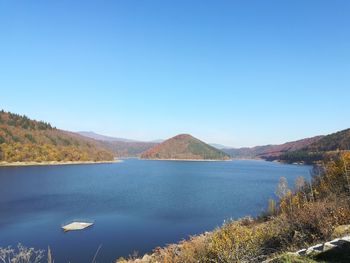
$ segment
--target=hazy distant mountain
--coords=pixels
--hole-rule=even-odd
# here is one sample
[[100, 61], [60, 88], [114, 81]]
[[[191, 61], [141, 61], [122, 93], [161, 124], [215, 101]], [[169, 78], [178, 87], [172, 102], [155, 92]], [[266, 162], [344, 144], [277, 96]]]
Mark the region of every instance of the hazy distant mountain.
[[155, 139], [157, 140], [148, 141], [151, 143], [158, 143], [156, 144], [164, 142], [164, 139]]
[[123, 138], [113, 137], [103, 135], [92, 132], [85, 132], [83, 131], [78, 134], [100, 141], [103, 146], [108, 149], [114, 153], [116, 157], [139, 157], [143, 152], [148, 150], [159, 143], [153, 142], [144, 142], [133, 140]]
[[147, 159], [181, 159], [210, 160], [225, 160], [231, 158], [227, 154], [209, 145], [190, 135], [186, 134], [180, 134], [165, 141], [153, 147], [147, 151], [142, 154], [141, 157]]
[[95, 133], [96, 132], [88, 131], [79, 131], [77, 133], [83, 136], [97, 140], [104, 141], [114, 141], [131, 142], [136, 142], [136, 140], [127, 139], [123, 138], [119, 138], [115, 137], [107, 136]]
[[315, 136], [315, 137], [303, 139], [282, 144], [278, 145], [270, 145], [258, 146], [250, 148], [247, 147], [243, 148], [238, 148], [224, 149], [222, 150], [231, 156], [231, 157], [236, 158], [262, 158], [278, 156], [287, 152], [296, 151], [300, 150], [304, 148], [317, 142], [323, 138], [323, 136]]
[[30, 119], [24, 115], [20, 115], [4, 111], [0, 111], [0, 161], [13, 162], [35, 162], [58, 161], [90, 161], [113, 160], [114, 155], [101, 144], [97, 141], [71, 132], [60, 130], [51, 126], [49, 123]]
[[216, 148], [220, 150], [225, 149], [229, 149], [233, 147], [226, 146], [221, 144], [213, 143], [208, 144], [211, 145], [211, 146]]
[[147, 142], [133, 142], [113, 141], [101, 141], [105, 148], [107, 148], [113, 152], [117, 157], [138, 157], [144, 152], [157, 145], [157, 143]]

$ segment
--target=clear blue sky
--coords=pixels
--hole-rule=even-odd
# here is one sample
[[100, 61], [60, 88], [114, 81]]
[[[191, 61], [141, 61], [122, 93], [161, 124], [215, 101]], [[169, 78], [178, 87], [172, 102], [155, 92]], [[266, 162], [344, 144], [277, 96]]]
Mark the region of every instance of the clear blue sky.
[[190, 133], [208, 142], [214, 142], [234, 146], [249, 146], [283, 142], [320, 134], [325, 134], [350, 127], [350, 1], [329, 0], [251, 1], [178, 0], [174, 1], [160, 0], [88, 1], [59, 0], [55, 1], [43, 0], [33, 1], [2, 0], [0, 6], [0, 108], [50, 122], [59, 128], [75, 131], [87, 130], [109, 135], [144, 140], [150, 140], [169, 137], [179, 133]]

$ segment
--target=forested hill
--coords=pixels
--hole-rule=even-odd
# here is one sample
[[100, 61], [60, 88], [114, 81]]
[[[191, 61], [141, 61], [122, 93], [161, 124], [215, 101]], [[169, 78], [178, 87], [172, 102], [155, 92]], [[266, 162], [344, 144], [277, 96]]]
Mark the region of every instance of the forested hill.
[[206, 160], [225, 160], [230, 158], [227, 154], [209, 145], [190, 135], [186, 134], [180, 134], [161, 143], [155, 146], [144, 153], [143, 153], [141, 157], [147, 159], [183, 159]]
[[339, 154], [341, 152], [350, 150], [350, 129], [346, 129], [341, 131], [324, 136], [318, 140], [298, 150], [287, 152], [276, 157], [267, 157], [268, 160], [273, 160], [275, 159], [290, 163], [295, 162], [302, 162], [311, 163], [319, 161], [324, 159], [328, 157], [332, 157]]
[[346, 129], [341, 131], [323, 136], [317, 136], [286, 143], [279, 145], [272, 145], [258, 146], [250, 148], [222, 149], [233, 158], [259, 158], [271, 161], [276, 160], [291, 163], [297, 162], [312, 163], [322, 160], [327, 157], [331, 157], [338, 154], [342, 151], [350, 151], [350, 129]]
[[267, 158], [271, 158], [279, 156], [284, 153], [298, 151], [314, 143], [316, 143], [324, 136], [317, 136], [308, 138], [277, 145], [271, 145], [257, 146], [250, 148], [228, 148], [222, 150], [234, 158], [263, 158], [261, 159]]
[[57, 129], [46, 122], [33, 120], [25, 116], [3, 111], [0, 111], [0, 162], [33, 162], [62, 161], [96, 161], [113, 160], [113, 154], [107, 150], [98, 142], [94, 140], [86, 138], [77, 134]]
[[306, 150], [311, 151], [330, 151], [345, 150], [349, 150], [350, 148], [350, 129], [346, 129], [335, 133], [333, 133], [323, 137], [319, 140], [306, 147]]

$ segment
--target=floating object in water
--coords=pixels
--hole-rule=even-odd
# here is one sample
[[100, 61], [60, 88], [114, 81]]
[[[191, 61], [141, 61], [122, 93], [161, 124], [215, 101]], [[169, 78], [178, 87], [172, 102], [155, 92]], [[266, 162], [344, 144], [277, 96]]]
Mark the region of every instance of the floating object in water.
[[62, 230], [63, 228], [64, 232], [78, 230], [82, 230], [89, 227], [93, 225], [95, 223], [83, 222], [72, 222], [72, 223], [62, 226]]

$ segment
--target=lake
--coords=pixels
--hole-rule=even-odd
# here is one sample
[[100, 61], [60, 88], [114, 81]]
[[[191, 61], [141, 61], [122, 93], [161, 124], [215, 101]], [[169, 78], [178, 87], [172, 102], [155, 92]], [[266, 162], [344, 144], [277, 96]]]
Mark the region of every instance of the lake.
[[[27, 246], [46, 249], [50, 245], [56, 262], [91, 262], [98, 246], [103, 245], [97, 257], [97, 262], [114, 262], [116, 258], [129, 255], [136, 251], [142, 254], [150, 251], [156, 247], [179, 241], [191, 235], [211, 230], [223, 223], [225, 219], [242, 217], [248, 215], [256, 216], [266, 207], [269, 198], [274, 198], [274, 193], [280, 177], [284, 176], [292, 186], [299, 175], [309, 178], [310, 166], [290, 165], [262, 161], [242, 160], [219, 162], [153, 161], [133, 159], [127, 159], [120, 163], [106, 164], [13, 167], [0, 167], [0, 247], [11, 245], [16, 246], [19, 242]], [[63, 233], [61, 225], [75, 219], [93, 220], [96, 225], [83, 231]]]

